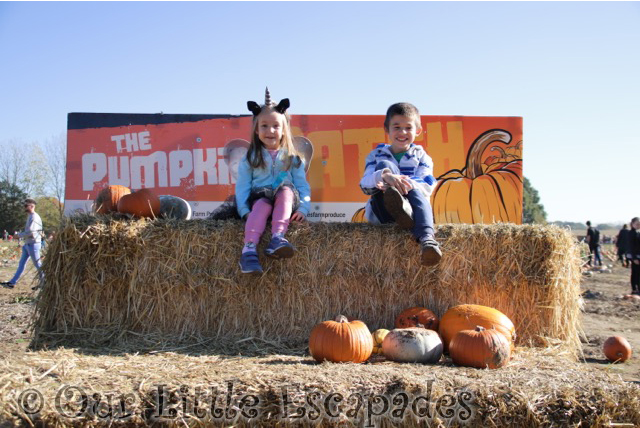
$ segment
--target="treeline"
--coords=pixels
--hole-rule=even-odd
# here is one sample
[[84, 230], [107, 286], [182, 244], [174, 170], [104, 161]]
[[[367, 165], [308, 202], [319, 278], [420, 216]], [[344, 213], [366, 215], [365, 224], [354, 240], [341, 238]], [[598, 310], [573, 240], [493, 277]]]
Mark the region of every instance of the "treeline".
[[0, 141], [0, 235], [5, 230], [10, 233], [23, 230], [26, 216], [24, 210], [23, 203], [26, 198], [35, 199], [37, 203], [36, 210], [43, 220], [44, 227], [46, 232], [52, 231], [59, 226], [64, 210], [63, 202], [65, 187], [66, 155], [66, 136], [62, 134], [46, 141], [28, 143], [18, 139]]

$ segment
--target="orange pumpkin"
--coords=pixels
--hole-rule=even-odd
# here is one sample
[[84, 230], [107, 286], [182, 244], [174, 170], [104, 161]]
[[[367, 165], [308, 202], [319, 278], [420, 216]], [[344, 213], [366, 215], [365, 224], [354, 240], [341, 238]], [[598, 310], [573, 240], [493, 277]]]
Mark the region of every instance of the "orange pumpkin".
[[477, 325], [488, 329], [494, 329], [503, 334], [510, 343], [511, 351], [514, 351], [514, 344], [516, 337], [515, 327], [510, 319], [503, 313], [493, 308], [479, 305], [470, 305], [461, 305], [450, 308], [441, 318], [439, 331], [446, 351], [452, 338], [460, 331], [474, 329]]
[[151, 218], [157, 216], [160, 212], [160, 201], [157, 195], [148, 189], [141, 189], [124, 196], [120, 199], [117, 205], [118, 212], [125, 214], [130, 214], [137, 217], [144, 217]]
[[365, 209], [364, 207], [357, 210], [352, 217], [351, 222], [358, 223], [367, 223], [367, 220], [365, 216]]
[[493, 329], [486, 329], [481, 326], [476, 326], [475, 330], [463, 330], [458, 332], [452, 339], [449, 345], [449, 353], [454, 363], [459, 366], [496, 369], [502, 367], [507, 364], [511, 356], [511, 348], [510, 343], [504, 335], [497, 330]]
[[422, 307], [413, 307], [405, 310], [396, 317], [395, 322], [395, 328], [406, 328], [415, 327], [419, 325], [427, 329], [438, 331], [439, 321], [436, 315], [431, 311]]
[[475, 140], [470, 149], [467, 157], [466, 166], [461, 170], [451, 170], [437, 178], [439, 182], [434, 192], [432, 204], [436, 223], [484, 223], [505, 222], [522, 223], [522, 200], [523, 194], [522, 171], [522, 160], [515, 160], [508, 162], [497, 162], [487, 166], [482, 164], [483, 153], [488, 146], [497, 141], [507, 145], [511, 140], [511, 135], [505, 130], [491, 130], [482, 134]]
[[121, 185], [109, 185], [99, 192], [94, 202], [94, 208], [97, 214], [105, 214], [113, 212], [117, 212], [117, 206], [119, 201], [122, 197], [131, 193], [130, 189]]
[[627, 360], [631, 357], [632, 353], [631, 347], [629, 343], [624, 337], [618, 336], [614, 336], [608, 338], [604, 343], [603, 347], [603, 351], [607, 359], [612, 362], [623, 362]]
[[315, 326], [311, 333], [309, 341], [309, 349], [312, 357], [317, 361], [321, 362], [325, 360], [333, 362], [349, 362], [360, 363], [365, 361], [371, 356], [373, 349], [373, 340], [372, 335], [365, 323], [361, 321], [348, 321], [345, 316], [339, 315], [335, 321], [325, 321]]

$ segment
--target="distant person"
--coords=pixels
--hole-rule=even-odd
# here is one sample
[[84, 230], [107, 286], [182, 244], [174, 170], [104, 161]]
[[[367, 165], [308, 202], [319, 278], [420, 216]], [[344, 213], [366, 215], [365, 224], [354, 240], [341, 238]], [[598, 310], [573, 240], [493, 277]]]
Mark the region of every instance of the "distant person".
[[593, 259], [593, 265], [602, 266], [602, 261], [600, 251], [600, 233], [597, 228], [591, 226], [591, 222], [587, 220], [586, 225], [588, 226], [586, 238], [586, 241], [589, 246], [590, 254], [588, 266], [592, 266], [592, 257]]
[[627, 257], [627, 251], [629, 236], [630, 231], [627, 224], [624, 224], [622, 228], [619, 232], [616, 239], [616, 244], [618, 259], [621, 262], [622, 266], [628, 268], [629, 266], [629, 261]]
[[628, 259], [631, 265], [631, 280], [632, 294], [640, 295], [640, 218], [634, 217], [631, 221], [631, 229], [628, 235], [627, 259]]
[[8, 234], [7, 230], [4, 230], [4, 235], [3, 233], [4, 241], [7, 241], [8, 239], [9, 234]]
[[6, 282], [0, 283], [5, 288], [13, 289], [23, 272], [28, 259], [31, 258], [38, 271], [41, 282], [43, 278], [43, 274], [41, 268], [40, 256], [41, 240], [41, 233], [43, 229], [42, 221], [40, 217], [35, 211], [36, 201], [32, 199], [26, 199], [24, 203], [24, 208], [27, 215], [24, 232], [18, 235], [24, 238], [25, 242], [22, 248], [22, 255], [16, 272], [12, 279]]

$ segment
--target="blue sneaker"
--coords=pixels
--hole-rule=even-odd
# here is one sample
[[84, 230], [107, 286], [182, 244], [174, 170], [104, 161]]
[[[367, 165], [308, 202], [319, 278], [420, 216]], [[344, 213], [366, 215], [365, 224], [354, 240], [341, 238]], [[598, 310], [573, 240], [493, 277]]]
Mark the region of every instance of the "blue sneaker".
[[265, 254], [270, 257], [277, 258], [291, 258], [294, 254], [295, 250], [293, 246], [283, 237], [278, 236], [274, 236], [265, 250]]
[[249, 251], [241, 254], [240, 262], [239, 262], [241, 269], [242, 273], [251, 273], [262, 274], [263, 270], [260, 264], [257, 252], [253, 251]]

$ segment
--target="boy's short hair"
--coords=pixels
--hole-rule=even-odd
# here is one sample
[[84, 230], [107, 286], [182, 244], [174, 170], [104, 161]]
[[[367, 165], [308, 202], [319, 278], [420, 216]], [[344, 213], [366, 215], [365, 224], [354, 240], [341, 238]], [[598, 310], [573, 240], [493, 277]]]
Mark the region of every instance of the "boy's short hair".
[[33, 204], [34, 206], [37, 205], [36, 201], [33, 199], [25, 199], [24, 203], [25, 205], [29, 204]]
[[384, 127], [386, 131], [388, 131], [390, 123], [391, 118], [396, 115], [400, 115], [415, 120], [418, 127], [421, 127], [420, 120], [420, 114], [418, 108], [412, 104], [403, 102], [401, 103], [396, 103], [390, 106], [387, 111], [384, 123]]

